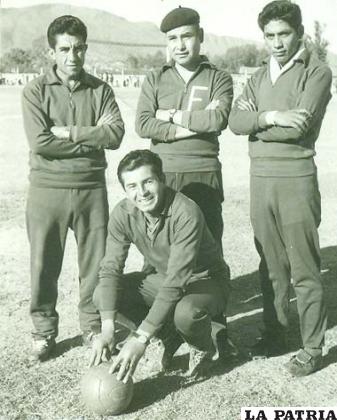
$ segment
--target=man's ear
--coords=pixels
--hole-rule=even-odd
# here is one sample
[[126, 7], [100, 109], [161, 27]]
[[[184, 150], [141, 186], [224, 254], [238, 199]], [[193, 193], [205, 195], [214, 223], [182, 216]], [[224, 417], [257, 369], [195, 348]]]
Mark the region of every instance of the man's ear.
[[55, 60], [55, 50], [53, 48], [49, 48], [48, 53], [49, 57], [53, 60]]
[[304, 26], [301, 24], [298, 29], [298, 31], [297, 31], [300, 38], [301, 39], [303, 38], [304, 32]]
[[163, 172], [160, 178], [160, 181], [165, 184], [166, 184], [166, 177], [164, 173]]
[[204, 40], [204, 32], [203, 28], [199, 28], [199, 37], [201, 44]]

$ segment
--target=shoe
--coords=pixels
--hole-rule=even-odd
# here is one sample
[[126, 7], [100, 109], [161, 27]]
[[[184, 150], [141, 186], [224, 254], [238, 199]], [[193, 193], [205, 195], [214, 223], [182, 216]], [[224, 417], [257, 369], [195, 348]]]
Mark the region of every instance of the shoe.
[[303, 349], [301, 349], [298, 353], [289, 360], [284, 366], [287, 371], [294, 377], [300, 377], [308, 375], [318, 370], [322, 367], [322, 359], [323, 361], [322, 355], [313, 356]]
[[252, 359], [257, 359], [273, 357], [279, 356], [287, 352], [288, 348], [285, 336], [282, 332], [278, 335], [275, 334], [271, 335], [264, 332], [262, 336], [258, 340], [254, 346], [250, 349], [249, 354]]
[[236, 356], [240, 353], [237, 348], [228, 336], [228, 332], [227, 328], [226, 323], [220, 323], [213, 320], [211, 324], [212, 328], [211, 334], [213, 343], [215, 347], [216, 351], [215, 355], [213, 356], [213, 360], [225, 359], [229, 357]]
[[164, 349], [163, 355], [160, 363], [161, 365], [160, 369], [162, 372], [166, 372], [170, 370], [172, 363], [174, 355], [184, 341], [180, 335], [176, 332], [175, 332], [170, 335], [164, 339], [163, 338], [162, 342]]
[[47, 360], [54, 348], [56, 344], [55, 339], [54, 337], [41, 337], [33, 340], [32, 351], [32, 355], [35, 360], [43, 361]]
[[212, 349], [208, 351], [199, 350], [194, 347], [190, 346], [190, 351], [189, 366], [188, 371], [186, 376], [192, 379], [199, 379], [207, 377], [209, 375], [209, 371], [213, 363], [213, 358], [216, 352], [215, 348], [212, 345]]
[[84, 347], [91, 348], [94, 340], [100, 333], [98, 332], [93, 331], [89, 330], [91, 331], [86, 331], [82, 333], [82, 344]]

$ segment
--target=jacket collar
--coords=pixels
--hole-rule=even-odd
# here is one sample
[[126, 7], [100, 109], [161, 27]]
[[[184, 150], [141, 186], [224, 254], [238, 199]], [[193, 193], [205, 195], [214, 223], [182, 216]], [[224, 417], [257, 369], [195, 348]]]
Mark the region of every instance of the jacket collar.
[[[204, 67], [208, 67], [214, 69], [216, 68], [216, 66], [210, 62], [206, 56], [202, 55], [200, 56], [201, 60], [196, 70], [196, 72], [199, 68]], [[175, 61], [171, 59], [169, 62], [163, 65], [162, 70], [163, 72], [171, 68], [174, 68], [175, 64]]]
[[[303, 64], [306, 66], [308, 65], [310, 58], [311, 55], [309, 51], [305, 48], [301, 54], [295, 60], [294, 58], [294, 62], [298, 62]], [[268, 57], [262, 61], [263, 66], [264, 65], [266, 65], [270, 62], [271, 56]]]
[[[47, 85], [62, 84], [62, 83], [61, 79], [57, 76], [56, 71], [56, 65], [54, 65], [44, 76], [43, 81], [42, 79], [43, 84]], [[90, 87], [95, 87], [94, 78], [90, 74], [86, 73], [84, 69], [82, 69], [79, 79], [80, 83], [86, 85]]]

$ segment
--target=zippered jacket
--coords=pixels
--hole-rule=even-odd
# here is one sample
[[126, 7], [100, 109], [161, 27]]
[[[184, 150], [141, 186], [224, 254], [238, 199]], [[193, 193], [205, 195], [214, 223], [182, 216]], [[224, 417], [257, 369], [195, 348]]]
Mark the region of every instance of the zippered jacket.
[[[46, 74], [35, 79], [26, 85], [23, 91], [22, 102], [24, 125], [30, 148], [30, 181], [32, 185], [40, 187], [63, 188], [96, 188], [105, 185], [105, 174], [106, 162], [104, 149], [118, 149], [124, 134], [124, 126], [118, 106], [113, 92], [109, 85], [97, 78], [83, 71], [78, 85], [72, 90], [65, 86], [57, 76], [54, 67]], [[53, 135], [51, 131], [51, 126], [70, 126], [70, 140], [62, 140]], [[113, 123], [100, 126], [96, 126], [98, 119], [104, 114], [109, 114], [113, 116]]]
[[[144, 81], [138, 103], [136, 117], [136, 131], [141, 138], [151, 138], [151, 150], [159, 155], [163, 162], [164, 172], [194, 172], [219, 170], [221, 166], [218, 159], [219, 149], [218, 135], [226, 128], [233, 95], [232, 77], [225, 71], [218, 69], [208, 61], [204, 56], [203, 60], [188, 83], [186, 84], [175, 68], [174, 62], [164, 65], [160, 70], [151, 72]], [[158, 109], [175, 109], [183, 111], [182, 126], [196, 132], [195, 136], [182, 139], [175, 140], [176, 124], [156, 119], [155, 114]], [[219, 106], [214, 110], [205, 110], [208, 104], [214, 100], [219, 100]]]
[[99, 282], [94, 293], [94, 302], [103, 319], [113, 317], [113, 312], [118, 311], [119, 298], [123, 292], [123, 271], [131, 244], [134, 244], [149, 263], [158, 273], [164, 275], [165, 279], [146, 318], [141, 325], [141, 329], [152, 334], [159, 330], [168, 318], [178, 301], [182, 298], [186, 285], [195, 281], [203, 281], [207, 283], [211, 278], [216, 278], [223, 282], [228, 281], [225, 262], [212, 236], [206, 226], [204, 218], [198, 206], [183, 194], [166, 187], [165, 192], [165, 204], [160, 218], [159, 225], [154, 237], [150, 239], [146, 233], [146, 223], [144, 214], [126, 198], [117, 204], [110, 215], [105, 256], [101, 263], [99, 274]]

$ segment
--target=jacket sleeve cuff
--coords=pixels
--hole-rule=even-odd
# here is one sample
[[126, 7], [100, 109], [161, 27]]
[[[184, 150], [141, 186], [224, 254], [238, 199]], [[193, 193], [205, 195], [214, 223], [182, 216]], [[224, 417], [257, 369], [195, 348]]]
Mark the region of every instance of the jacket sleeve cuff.
[[169, 128], [167, 132], [167, 134], [165, 138], [165, 142], [169, 142], [174, 140], [175, 138], [177, 126], [174, 124], [170, 124]]
[[140, 325], [138, 328], [138, 330], [144, 331], [146, 334], [147, 335], [151, 337], [154, 336], [158, 329], [158, 327], [153, 325], [146, 321], [146, 318]]
[[190, 128], [190, 125], [191, 111], [182, 111], [182, 115], [181, 126], [188, 129]]
[[111, 319], [115, 319], [117, 312], [117, 310], [107, 310], [105, 311], [100, 311], [101, 320]]

